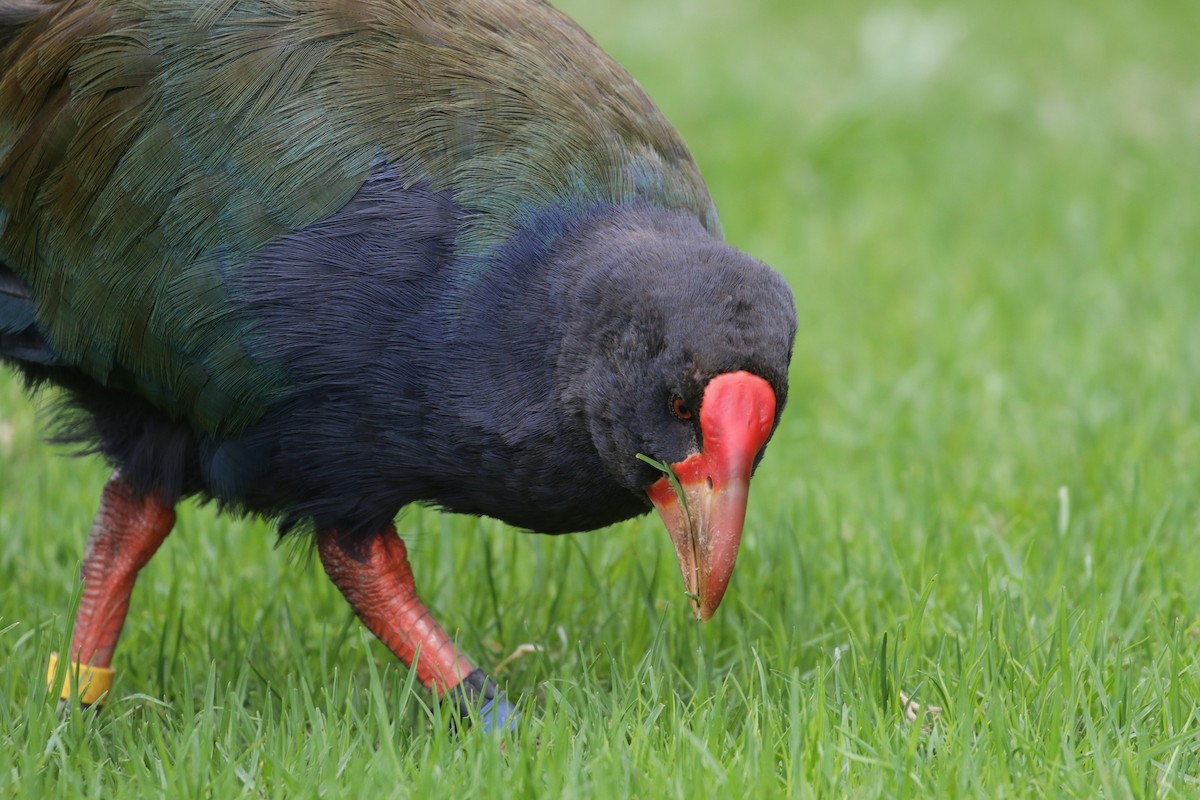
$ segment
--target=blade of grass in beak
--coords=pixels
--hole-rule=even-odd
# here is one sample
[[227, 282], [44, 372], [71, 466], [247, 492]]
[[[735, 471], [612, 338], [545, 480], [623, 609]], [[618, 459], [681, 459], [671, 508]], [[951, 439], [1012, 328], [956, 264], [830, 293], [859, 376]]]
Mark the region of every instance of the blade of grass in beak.
[[680, 483], [671, 466], [667, 463], [658, 461], [642, 453], [636, 453], [636, 458], [665, 473], [682, 505], [685, 514], [690, 519], [688, 512], [687, 500]]

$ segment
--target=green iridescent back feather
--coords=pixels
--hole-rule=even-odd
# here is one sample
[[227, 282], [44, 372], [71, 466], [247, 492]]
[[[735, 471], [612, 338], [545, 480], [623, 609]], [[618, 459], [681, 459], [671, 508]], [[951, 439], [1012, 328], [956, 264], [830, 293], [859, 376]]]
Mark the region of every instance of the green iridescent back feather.
[[349, 200], [380, 161], [400, 165], [407, 179], [451, 190], [458, 204], [473, 213], [457, 244], [459, 256], [486, 256], [538, 209], [577, 199], [616, 202], [639, 199], [692, 212], [719, 236], [716, 212], [685, 145], [636, 83], [574, 24], [541, 0], [345, 0], [336, 3], [283, 0], [188, 2], [181, 0], [79, 0], [43, 5], [25, 0], [0, 0], [0, 261], [33, 287], [40, 329], [58, 354], [102, 384], [135, 390], [168, 414], [210, 432], [229, 432], [250, 423], [287, 387], [282, 374], [251, 357], [252, 333], [230, 317], [227, 279], [272, 239], [330, 216]]

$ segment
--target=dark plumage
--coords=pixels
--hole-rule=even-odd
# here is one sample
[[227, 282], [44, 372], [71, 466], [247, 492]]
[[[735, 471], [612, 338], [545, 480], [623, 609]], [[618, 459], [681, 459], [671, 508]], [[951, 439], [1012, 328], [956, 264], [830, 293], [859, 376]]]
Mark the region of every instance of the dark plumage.
[[[117, 468], [93, 535], [123, 540], [133, 528], [169, 532], [168, 511], [180, 497], [196, 494], [318, 532], [325, 566], [367, 624], [388, 642], [387, 593], [371, 581], [405, 559], [382, 540], [402, 506], [420, 501], [550, 534], [591, 529], [660, 507], [703, 617], [721, 600], [740, 536], [746, 482], [784, 406], [795, 317], [789, 290], [779, 274], [722, 242], [715, 211], [690, 154], [638, 85], [573, 24], [540, 0], [373, 0], [192, 3], [182, 0], [0, 0], [0, 355], [31, 380], [64, 386], [76, 411], [69, 436], [96, 448]], [[452, 672], [468, 662], [452, 648], [426, 682], [437, 692], [489, 693]], [[693, 507], [682, 516], [658, 471], [635, 457], [639, 452], [678, 466]], [[75, 659], [107, 668], [89, 649], [87, 620], [76, 627]], [[85, 565], [85, 584], [106, 581], [110, 572]]]

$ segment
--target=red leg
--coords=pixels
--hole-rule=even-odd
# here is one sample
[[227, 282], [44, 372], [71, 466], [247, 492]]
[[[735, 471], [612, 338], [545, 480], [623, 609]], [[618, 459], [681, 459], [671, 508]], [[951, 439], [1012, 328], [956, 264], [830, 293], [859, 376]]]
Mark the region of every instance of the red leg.
[[363, 545], [360, 553], [352, 554], [346, 550], [337, 531], [323, 530], [318, 537], [318, 550], [327, 574], [341, 591], [364, 624], [407, 666], [416, 669], [419, 680], [440, 698], [474, 672], [474, 668], [432, 616], [417, 594], [404, 543], [396, 534], [393, 526]]
[[[82, 567], [83, 593], [74, 625], [71, 647], [71, 671], [81, 664], [80, 683], [92, 682], [91, 692], [84, 685], [81, 700], [92, 703], [111, 681], [110, 663], [127, 614], [131, 593], [139, 570], [146, 565], [174, 526], [175, 510], [152, 497], [136, 498], [118, 471], [108, 480], [88, 541]], [[64, 699], [71, 695], [72, 679], [64, 687]], [[55, 680], [55, 666], [52, 660], [50, 680]]]
[[518, 718], [517, 711], [482, 670], [476, 669], [435, 620], [417, 594], [404, 543], [390, 526], [353, 553], [347, 550], [337, 530], [325, 530], [318, 533], [318, 551], [328, 575], [341, 591], [364, 624], [409, 668], [415, 669], [421, 682], [438, 697], [456, 707], [461, 718], [477, 717], [484, 730], [513, 730]]

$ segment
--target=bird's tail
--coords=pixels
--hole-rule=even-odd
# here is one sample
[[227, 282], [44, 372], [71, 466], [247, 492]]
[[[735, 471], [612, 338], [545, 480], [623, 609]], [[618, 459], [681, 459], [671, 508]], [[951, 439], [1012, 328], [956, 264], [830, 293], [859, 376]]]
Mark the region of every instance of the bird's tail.
[[17, 275], [0, 264], [0, 357], [6, 357], [20, 361], [46, 365], [54, 365], [60, 363], [58, 358], [43, 337], [36, 324], [36, 313], [34, 301], [28, 285]]
[[[35, 307], [29, 285], [0, 261], [0, 356], [40, 364], [54, 364], [59, 361], [43, 338], [35, 323]], [[0, 0], [0, 77], [11, 64], [13, 54], [5, 55], [5, 50], [25, 27], [57, 7], [58, 0]], [[0, 219], [4, 210], [0, 207]]]

